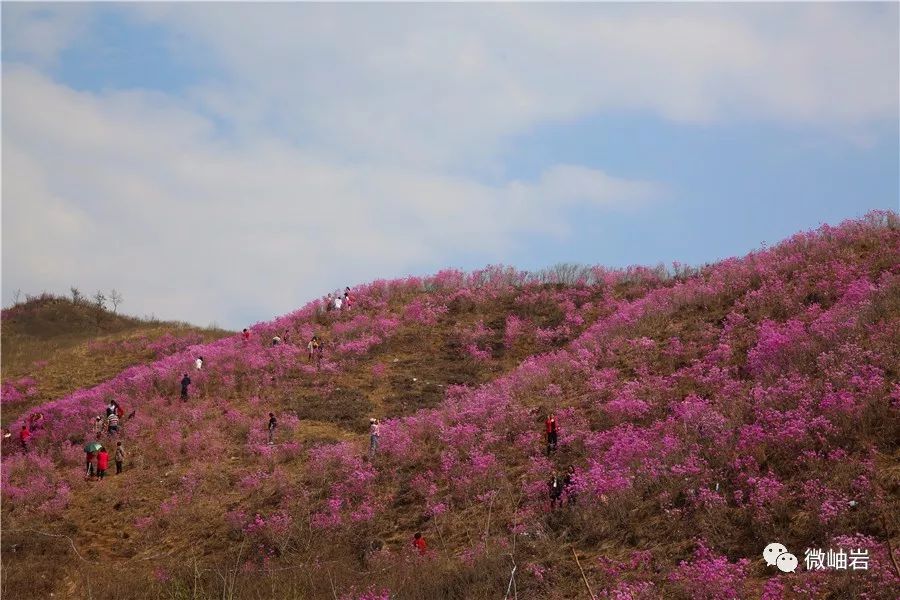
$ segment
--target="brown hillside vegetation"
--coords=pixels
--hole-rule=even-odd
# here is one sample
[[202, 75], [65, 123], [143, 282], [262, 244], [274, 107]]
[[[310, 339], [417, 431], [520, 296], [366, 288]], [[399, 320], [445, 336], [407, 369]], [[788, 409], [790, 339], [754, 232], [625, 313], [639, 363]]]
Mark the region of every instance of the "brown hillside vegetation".
[[[202, 346], [207, 363], [202, 372], [191, 371], [191, 352], [178, 352], [132, 368], [108, 381], [43, 406], [49, 422], [25, 454], [12, 441], [4, 442], [3, 598], [201, 598], [475, 599], [505, 597], [515, 565], [513, 598], [803, 598], [894, 600], [900, 581], [891, 551], [900, 541], [900, 360], [900, 228], [894, 214], [797, 235], [774, 248], [692, 271], [573, 269], [531, 276], [496, 267], [468, 275], [451, 272], [359, 287], [351, 310], [327, 312], [319, 301], [283, 318], [253, 327], [249, 342], [233, 335]], [[80, 478], [90, 419], [113, 396], [138, 412], [121, 433], [129, 452], [125, 472], [98, 482]], [[779, 574], [759, 559], [763, 547], [776, 539], [803, 559], [803, 548], [864, 547], [872, 559], [868, 571]], [[548, 479], [571, 468], [575, 478], [560, 507], [548, 505]], [[544, 443], [545, 417], [552, 411], [560, 422], [559, 446], [551, 453]], [[314, 333], [325, 341], [321, 366], [307, 357], [306, 342]], [[369, 417], [383, 418], [378, 452], [369, 453]], [[189, 400], [179, 401], [177, 381], [188, 370], [193, 380]], [[269, 411], [280, 419], [274, 445], [267, 445], [265, 427]], [[430, 551], [421, 557], [411, 547], [414, 532], [424, 532]]]
[[30, 377], [35, 382], [21, 387], [34, 389], [21, 402], [3, 403], [2, 424], [4, 428], [24, 411], [82, 388], [95, 385], [112, 377], [127, 367], [155, 359], [182, 346], [178, 341], [197, 343], [209, 342], [231, 334], [224, 330], [196, 327], [189, 324], [137, 318], [98, 308], [86, 301], [76, 302], [64, 297], [43, 294], [3, 310], [0, 333], [2, 380], [7, 383]]

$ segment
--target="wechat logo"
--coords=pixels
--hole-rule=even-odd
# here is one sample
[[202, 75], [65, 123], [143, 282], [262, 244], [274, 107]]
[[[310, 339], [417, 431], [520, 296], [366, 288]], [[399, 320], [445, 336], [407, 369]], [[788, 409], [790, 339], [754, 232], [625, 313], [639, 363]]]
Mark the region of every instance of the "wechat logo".
[[798, 562], [797, 558], [793, 554], [789, 553], [786, 547], [779, 543], [769, 543], [763, 551], [763, 558], [768, 566], [775, 566], [781, 571], [786, 573], [791, 572], [795, 572]]

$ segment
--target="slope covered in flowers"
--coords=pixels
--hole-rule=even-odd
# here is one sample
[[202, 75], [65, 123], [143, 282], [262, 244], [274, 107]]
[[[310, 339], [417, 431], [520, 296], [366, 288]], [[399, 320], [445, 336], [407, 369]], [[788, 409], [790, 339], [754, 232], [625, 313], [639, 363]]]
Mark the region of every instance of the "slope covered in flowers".
[[199, 328], [185, 323], [165, 322], [150, 318], [141, 319], [116, 313], [84, 300], [75, 302], [67, 298], [44, 293], [2, 310], [2, 390], [0, 394], [3, 428], [26, 410], [81, 388], [94, 385], [111, 378], [129, 366], [158, 359], [182, 350], [187, 347], [221, 338], [229, 333], [215, 328]]
[[[199, 597], [483, 598], [506, 594], [514, 564], [516, 592], [524, 598], [589, 597], [585, 584], [603, 598], [896, 598], [900, 579], [889, 555], [889, 540], [898, 541], [900, 404], [900, 228], [893, 214], [874, 214], [861, 221], [799, 234], [775, 247], [693, 271], [571, 269], [536, 277], [504, 269], [369, 284], [354, 290], [357, 301], [350, 312], [324, 312], [319, 302], [252, 330], [250, 343], [233, 336], [127, 370], [112, 380], [44, 405], [48, 421], [28, 455], [3, 447], [4, 597], [28, 585], [72, 597]], [[98, 484], [79, 480], [88, 421], [113, 397], [137, 412], [122, 435], [131, 454], [128, 472]], [[779, 540], [802, 558], [803, 547], [866, 548], [872, 557], [867, 571], [779, 574], [760, 560], [762, 547]], [[547, 480], [574, 467], [573, 504], [549, 511]], [[187, 404], [177, 400], [177, 381], [198, 353], [207, 360]], [[547, 457], [542, 439], [543, 419], [552, 410], [560, 423], [559, 451]], [[328, 342], [321, 370], [307, 362], [304, 342], [315, 333]], [[367, 457], [366, 421], [372, 415], [384, 418], [379, 453]], [[277, 445], [265, 444], [265, 420], [270, 410], [280, 416]], [[422, 530], [431, 548], [424, 558], [411, 552], [411, 535]], [[271, 348], [268, 339], [287, 330], [287, 343]], [[79, 554], [64, 540], [28, 531], [68, 535]], [[35, 580], [35, 564], [46, 564], [45, 581]]]

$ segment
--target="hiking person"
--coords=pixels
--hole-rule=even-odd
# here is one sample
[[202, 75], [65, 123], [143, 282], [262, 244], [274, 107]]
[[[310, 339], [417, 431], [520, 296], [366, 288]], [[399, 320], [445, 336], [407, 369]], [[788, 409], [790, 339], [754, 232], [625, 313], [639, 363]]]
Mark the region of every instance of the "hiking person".
[[245, 343], [249, 342], [250, 337], [250, 333], [248, 329], [244, 328], [242, 331], [242, 338]]
[[101, 447], [97, 454], [97, 476], [98, 480], [102, 480], [104, 478], [106, 470], [108, 469], [109, 456], [107, 451], [105, 447]]
[[337, 295], [334, 299], [334, 308], [339, 311], [342, 309], [343, 302], [341, 297]]
[[318, 344], [317, 337], [313, 336], [307, 345], [308, 355], [308, 362], [312, 362], [313, 356]]
[[420, 532], [415, 532], [413, 542], [414, 547], [418, 550], [420, 555], [425, 555], [427, 551], [427, 544], [424, 538]]
[[94, 476], [94, 465], [96, 458], [96, 451], [86, 451], [86, 478], [89, 479]]
[[191, 380], [186, 372], [181, 381], [181, 398], [183, 401], [188, 399], [188, 387], [191, 383]]
[[278, 345], [282, 342], [281, 337], [280, 337], [276, 334], [272, 339], [272, 345], [273, 347]]
[[547, 418], [545, 422], [546, 435], [547, 439], [547, 456], [557, 449], [558, 431], [555, 415], [551, 413]]
[[324, 343], [322, 340], [318, 340], [315, 350], [316, 354], [316, 366], [317, 370], [320, 369], [322, 360], [323, 359]]
[[575, 479], [575, 470], [574, 466], [570, 465], [567, 470], [562, 482], [563, 492], [565, 492], [566, 500], [566, 505], [574, 505], [576, 502], [576, 493], [574, 489]]
[[351, 309], [352, 299], [349, 286], [345, 288], [344, 297], [344, 304], [347, 310]]
[[562, 484], [558, 477], [554, 474], [548, 483], [551, 512], [556, 506], [557, 502], [559, 502], [561, 506]]
[[329, 293], [326, 298], [326, 311], [331, 311], [334, 307], [334, 301], [333, 294]]
[[196, 360], [195, 361], [195, 367], [198, 372], [202, 369], [204, 360], [203, 359], [203, 358], [198, 356]]
[[124, 410], [121, 406], [117, 404], [116, 411], [115, 413], [118, 418], [119, 416], [120, 421], [121, 421], [124, 415]]
[[269, 419], [267, 428], [268, 432], [268, 444], [271, 445], [274, 443], [274, 438], [275, 430], [277, 426], [277, 420], [273, 413], [269, 412]]
[[43, 413], [35, 413], [30, 415], [28, 421], [28, 427], [29, 431], [33, 433], [36, 430], [41, 427], [43, 419]]
[[21, 429], [19, 433], [19, 437], [20, 441], [23, 451], [27, 452], [28, 448], [28, 444], [32, 434], [27, 425], [23, 424]]
[[116, 412], [112, 412], [107, 418], [106, 423], [106, 429], [110, 435], [115, 435], [118, 433], [119, 425], [119, 417]]
[[370, 418], [370, 448], [369, 452], [371, 456], [377, 451], [380, 433], [380, 424], [377, 418]]
[[101, 416], [97, 415], [93, 424], [93, 432], [99, 436], [104, 430], [104, 422]]
[[116, 475], [121, 474], [123, 470], [123, 464], [126, 454], [123, 446], [121, 441], [118, 441], [115, 452], [114, 458], [116, 466]]

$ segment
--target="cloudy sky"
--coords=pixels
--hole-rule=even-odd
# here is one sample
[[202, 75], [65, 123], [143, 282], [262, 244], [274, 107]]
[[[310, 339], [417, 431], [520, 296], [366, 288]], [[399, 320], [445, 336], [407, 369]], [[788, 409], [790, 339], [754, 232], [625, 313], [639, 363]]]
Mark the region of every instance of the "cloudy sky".
[[120, 289], [126, 312], [236, 328], [289, 311], [335, 288], [381, 278], [503, 263], [530, 270], [566, 261], [610, 265], [707, 262], [747, 252], [807, 228], [898, 206], [898, 70], [898, 4], [622, 5], [524, 4], [2, 4], [2, 299], [7, 306], [15, 292]]

